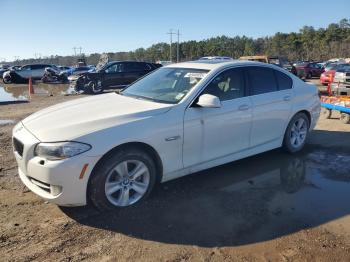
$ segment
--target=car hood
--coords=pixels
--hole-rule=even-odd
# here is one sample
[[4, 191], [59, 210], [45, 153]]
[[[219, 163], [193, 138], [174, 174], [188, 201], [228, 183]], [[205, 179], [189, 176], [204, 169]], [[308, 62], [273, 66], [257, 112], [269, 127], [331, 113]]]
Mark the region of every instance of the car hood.
[[41, 141], [45, 142], [62, 141], [76, 139], [84, 135], [103, 129], [124, 124], [146, 118], [152, 117], [166, 112], [171, 109], [173, 105], [152, 102], [152, 101], [141, 100], [116, 94], [117, 93], [110, 93], [101, 95], [78, 99], [52, 106], [31, 115], [22, 121], [24, 127]]

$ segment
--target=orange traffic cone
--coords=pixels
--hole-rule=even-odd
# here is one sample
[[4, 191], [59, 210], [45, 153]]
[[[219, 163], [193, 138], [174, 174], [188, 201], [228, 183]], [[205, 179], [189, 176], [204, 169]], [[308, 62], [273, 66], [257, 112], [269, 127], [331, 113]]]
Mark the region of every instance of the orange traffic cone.
[[30, 76], [28, 83], [29, 83], [28, 86], [29, 95], [30, 97], [33, 93], [34, 95], [34, 90], [32, 82], [32, 78]]

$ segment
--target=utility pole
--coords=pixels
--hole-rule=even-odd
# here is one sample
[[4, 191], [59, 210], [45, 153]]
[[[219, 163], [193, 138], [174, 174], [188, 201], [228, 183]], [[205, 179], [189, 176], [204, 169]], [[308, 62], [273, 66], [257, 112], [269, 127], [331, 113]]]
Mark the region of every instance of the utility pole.
[[172, 30], [171, 28], [170, 30], [167, 34], [171, 35], [170, 36], [170, 48], [169, 55], [170, 59], [168, 60], [172, 61], [172, 38], [173, 34], [175, 34]]
[[166, 33], [170, 35], [170, 52], [169, 50], [170, 61], [172, 61], [172, 37], [173, 35], [177, 35], [177, 62], [179, 62], [179, 38], [180, 32], [179, 34], [179, 30], [178, 28], [177, 32], [173, 32], [173, 29], [170, 29], [168, 33]]
[[77, 47], [73, 47], [74, 52], [74, 56], [76, 56]]
[[177, 31], [177, 63], [179, 63], [179, 37], [180, 33], [179, 32], [179, 28]]

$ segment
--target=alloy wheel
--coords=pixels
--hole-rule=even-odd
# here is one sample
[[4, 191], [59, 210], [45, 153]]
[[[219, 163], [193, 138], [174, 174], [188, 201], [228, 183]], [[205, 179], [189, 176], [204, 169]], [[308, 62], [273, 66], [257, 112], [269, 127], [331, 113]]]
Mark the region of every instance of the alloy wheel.
[[138, 160], [126, 160], [119, 163], [108, 173], [107, 178], [105, 182], [105, 194], [110, 203], [116, 206], [125, 207], [133, 204], [139, 200], [144, 196], [148, 189], [150, 182], [150, 173], [148, 168], [142, 161]]
[[308, 129], [307, 122], [302, 118], [298, 118], [294, 123], [292, 126], [290, 134], [290, 140], [291, 144], [294, 148], [298, 148], [303, 145], [303, 144], [305, 141], [307, 133], [307, 127]]

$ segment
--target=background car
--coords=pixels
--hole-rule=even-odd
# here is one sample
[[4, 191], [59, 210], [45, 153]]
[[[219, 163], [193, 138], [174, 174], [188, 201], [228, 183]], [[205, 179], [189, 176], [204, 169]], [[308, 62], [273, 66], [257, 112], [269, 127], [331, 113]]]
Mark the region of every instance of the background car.
[[338, 95], [350, 95], [350, 64], [343, 64], [341, 67], [337, 68], [336, 72], [335, 73], [333, 82], [331, 85], [331, 90], [333, 94]]
[[68, 66], [57, 66], [59, 70], [60, 69], [62, 71], [64, 71], [72, 69], [72, 67]]
[[327, 65], [324, 69], [325, 71], [321, 74], [320, 79], [321, 84], [324, 85], [328, 85], [329, 82], [331, 78], [334, 79], [335, 74], [337, 70], [343, 68], [341, 67], [345, 66], [349, 64], [341, 64], [334, 63]]
[[302, 78], [304, 77], [307, 79], [309, 79], [313, 77], [320, 77], [320, 76], [324, 71], [324, 70], [321, 65], [317, 62], [302, 62], [304, 63], [296, 64], [295, 66], [297, 71], [297, 75]]
[[101, 93], [103, 90], [111, 88], [123, 88], [128, 85], [129, 85], [141, 77], [147, 74], [160, 67], [162, 65], [151, 63], [146, 62], [128, 61], [112, 61], [114, 62], [109, 62], [104, 65], [96, 70], [87, 72], [83, 74], [74, 82], [72, 84], [77, 91], [82, 90], [86, 92], [93, 93]]
[[68, 69], [63, 70], [63, 71], [67, 76], [76, 75], [87, 72], [92, 69], [94, 69], [90, 66], [79, 66], [77, 67], [71, 67]]
[[43, 76], [45, 72], [45, 68], [49, 67], [58, 68], [54, 65], [50, 64], [28, 64], [30, 65], [26, 65], [19, 67], [21, 68], [12, 68], [11, 70], [7, 71], [3, 74], [3, 82], [6, 83], [24, 83], [28, 82], [28, 79], [31, 78], [34, 80], [40, 80]]

